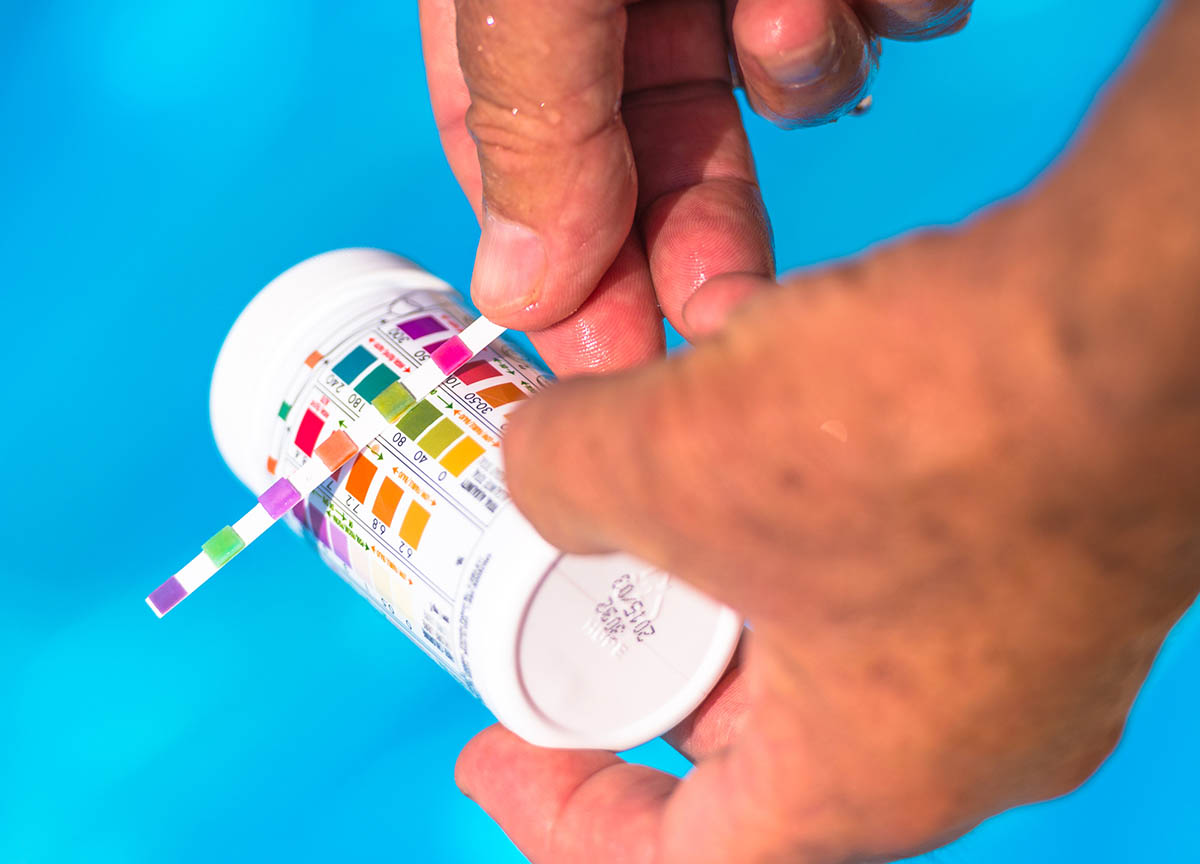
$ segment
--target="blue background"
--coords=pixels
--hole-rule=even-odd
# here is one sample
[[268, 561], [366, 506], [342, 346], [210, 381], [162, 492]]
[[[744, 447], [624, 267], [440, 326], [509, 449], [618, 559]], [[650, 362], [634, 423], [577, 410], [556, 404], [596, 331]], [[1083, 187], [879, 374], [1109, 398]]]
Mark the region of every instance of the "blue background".
[[[376, 245], [405, 252], [458, 285], [467, 282], [477, 229], [442, 159], [427, 103], [413, 3], [405, 2], [138, 2], [8, 4], [0, 31], [0, 244], [10, 412], [0, 444], [25, 472], [11, 476], [0, 517], [0, 862], [337, 860], [520, 861], [505, 836], [453, 787], [452, 766], [459, 747], [489, 719], [484, 710], [337, 579], [288, 531], [273, 532], [186, 606], [160, 623], [141, 599], [250, 498], [220, 463], [207, 426], [207, 381], [223, 333], [253, 292], [279, 271], [310, 254], [345, 245]], [[840, 256], [921, 224], [952, 222], [1025, 184], [1057, 153], [1154, 8], [1150, 1], [1098, 4], [1082, 0], [983, 0], [966, 34], [926, 46], [887, 45], [870, 118], [790, 135], [749, 119], [783, 268]], [[1001, 816], [929, 859], [946, 862], [1200, 860], [1194, 779], [1200, 757], [1195, 731], [1200, 624], [1195, 612], [1176, 629], [1138, 702], [1121, 749], [1092, 782], [1073, 797]], [[658, 742], [637, 755], [678, 772], [684, 762]], [[154, 492], [172, 469], [177, 480]]]

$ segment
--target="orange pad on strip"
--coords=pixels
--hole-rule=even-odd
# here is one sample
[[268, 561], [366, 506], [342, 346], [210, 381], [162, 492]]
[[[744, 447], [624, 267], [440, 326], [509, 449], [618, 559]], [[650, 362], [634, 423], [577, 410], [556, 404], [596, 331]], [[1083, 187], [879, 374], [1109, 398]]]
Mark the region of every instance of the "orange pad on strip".
[[345, 431], [337, 430], [315, 449], [314, 455], [322, 461], [331, 473], [336, 470], [352, 458], [360, 449]]

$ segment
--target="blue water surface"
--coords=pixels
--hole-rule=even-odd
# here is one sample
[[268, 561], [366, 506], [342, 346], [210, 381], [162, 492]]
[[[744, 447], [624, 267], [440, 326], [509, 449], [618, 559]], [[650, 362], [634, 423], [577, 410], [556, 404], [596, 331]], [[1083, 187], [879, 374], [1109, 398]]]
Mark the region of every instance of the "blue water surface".
[[[11, 468], [0, 519], [0, 862], [366, 861], [499, 862], [523, 860], [504, 835], [453, 786], [452, 766], [460, 746], [490, 719], [487, 712], [331, 573], [288, 531], [275, 531], [177, 613], [156, 621], [141, 599], [250, 498], [217, 457], [207, 423], [207, 386], [216, 351], [233, 318], [257, 288], [286, 266], [317, 252], [346, 245], [374, 245], [406, 252], [455, 284], [466, 284], [478, 229], [442, 158], [427, 102], [414, 5], [410, 2], [65, 1], [5, 4], [0, 35], [0, 261], [10, 410], [0, 440]], [[1151, 1], [1097, 4], [1080, 0], [980, 0], [975, 20], [963, 35], [932, 45], [887, 45], [872, 115], [814, 131], [783, 133], [754, 118], [749, 122], [784, 269], [844, 255], [918, 225], [954, 222], [1026, 183], [1057, 154], [1154, 9]], [[1178, 627], [1135, 708], [1127, 736], [1113, 759], [1076, 795], [995, 818], [929, 862], [1200, 861], [1195, 823], [1200, 622], [1194, 614]], [[636, 755], [670, 770], [683, 771], [684, 761], [659, 742]]]

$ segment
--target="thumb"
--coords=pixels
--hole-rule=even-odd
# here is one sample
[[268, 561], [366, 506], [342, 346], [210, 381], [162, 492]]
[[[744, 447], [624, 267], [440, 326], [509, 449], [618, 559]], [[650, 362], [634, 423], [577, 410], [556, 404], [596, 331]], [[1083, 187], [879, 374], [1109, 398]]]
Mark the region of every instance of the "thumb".
[[727, 326], [692, 349], [647, 367], [561, 382], [513, 414], [505, 433], [506, 478], [515, 503], [550, 542], [573, 551], [626, 550], [670, 572], [678, 573], [738, 609], [754, 606], [755, 581], [774, 579], [778, 548], [803, 541], [793, 515], [821, 509], [847, 460], [845, 440], [827, 432], [841, 389], [833, 382], [796, 374], [810, 352], [788, 338], [789, 322], [802, 321], [813, 310], [805, 292], [786, 288], [771, 290], [768, 280], [729, 276], [758, 284], [755, 296]]
[[460, 63], [472, 102], [465, 119], [477, 146], [483, 185], [482, 231], [471, 287], [473, 300], [483, 313], [506, 326], [524, 330], [540, 330], [566, 317], [580, 306], [614, 260], [632, 225], [637, 193], [633, 156], [620, 113], [625, 16], [624, 3], [612, 0], [548, 4], [531, 0], [457, 0], [457, 39]]

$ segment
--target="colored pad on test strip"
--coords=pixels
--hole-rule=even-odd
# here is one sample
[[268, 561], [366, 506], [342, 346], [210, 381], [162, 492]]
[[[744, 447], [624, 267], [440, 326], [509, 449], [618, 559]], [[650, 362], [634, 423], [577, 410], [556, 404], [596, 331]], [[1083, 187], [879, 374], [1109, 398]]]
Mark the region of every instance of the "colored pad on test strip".
[[447, 330], [447, 326], [432, 316], [424, 316], [396, 325], [400, 330], [413, 339], [418, 339], [431, 334]]
[[324, 425], [324, 421], [311, 410], [307, 410], [299, 426], [295, 439], [295, 444], [305, 455], [312, 456], [315, 444]]
[[231, 526], [226, 526], [207, 540], [201, 547], [204, 552], [217, 567], [221, 567], [239, 553], [245, 545], [242, 539]]
[[386, 366], [381, 365], [372, 371], [355, 387], [355, 391], [365, 399], [371, 401], [390, 385], [397, 380], [399, 376]]
[[258, 502], [272, 519], [276, 519], [297, 504], [301, 499], [301, 495], [287, 478], [280, 478], [270, 487], [258, 496]]
[[427, 400], [422, 400], [412, 408], [396, 423], [396, 427], [410, 438], [415, 438], [442, 416], [442, 412], [435, 406]]
[[385, 478], [376, 496], [371, 512], [385, 524], [390, 526], [393, 519], [402, 494], [400, 487], [389, 479]]
[[406, 512], [399, 531], [400, 538], [414, 548], [418, 547], [425, 528], [430, 516], [429, 512], [416, 502], [412, 500]]
[[496, 368], [487, 362], [483, 360], [465, 364], [454, 375], [462, 382], [469, 385], [501, 374]]
[[189, 594], [173, 575], [149, 595], [146, 599], [159, 617], [163, 616]]
[[462, 435], [462, 430], [451, 420], [444, 418], [430, 429], [419, 441], [419, 446], [431, 456], [436, 458], [454, 441]]
[[343, 465], [358, 452], [360, 448], [345, 431], [339, 429], [334, 432], [315, 450], [314, 455], [328, 468], [331, 473]]
[[415, 398], [400, 381], [396, 381], [386, 388], [372, 400], [372, 404], [389, 423], [393, 423], [415, 403]]
[[527, 398], [527, 393], [511, 382], [507, 382], [478, 391], [477, 395], [482, 398], [493, 408], [497, 408], [515, 401]]
[[466, 467], [485, 452], [484, 447], [470, 437], [466, 437], [451, 448], [438, 460], [452, 476], [458, 477]]
[[368, 349], [358, 345], [354, 350], [333, 367], [333, 372], [344, 381], [348, 383], [352, 381], [377, 359]]
[[457, 335], [447, 340], [431, 354], [431, 358], [437, 366], [444, 374], [449, 375], [472, 358], [473, 353]]
[[377, 467], [373, 456], [369, 453], [359, 454], [351, 469], [345, 490], [358, 501], [365, 504], [370, 485], [377, 471]]

